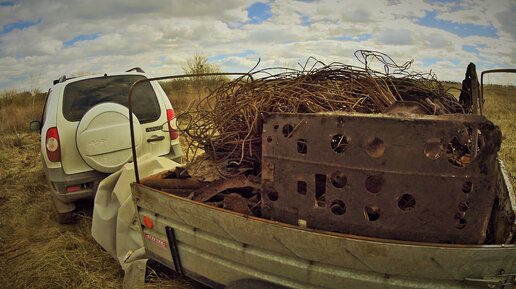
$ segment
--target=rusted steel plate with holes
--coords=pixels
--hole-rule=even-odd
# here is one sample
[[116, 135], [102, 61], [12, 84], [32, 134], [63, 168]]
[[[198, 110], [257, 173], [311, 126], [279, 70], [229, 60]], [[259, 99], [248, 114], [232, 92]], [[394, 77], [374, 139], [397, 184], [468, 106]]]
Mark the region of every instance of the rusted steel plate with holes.
[[495, 188], [497, 175], [496, 154], [500, 146], [501, 136], [499, 129], [482, 116], [465, 115], [432, 116], [332, 113], [306, 114], [271, 113], [264, 116], [263, 132], [262, 179], [262, 212], [264, 216], [280, 221], [310, 228], [367, 236], [401, 240], [442, 243], [479, 244], [485, 241], [490, 214], [495, 198]]

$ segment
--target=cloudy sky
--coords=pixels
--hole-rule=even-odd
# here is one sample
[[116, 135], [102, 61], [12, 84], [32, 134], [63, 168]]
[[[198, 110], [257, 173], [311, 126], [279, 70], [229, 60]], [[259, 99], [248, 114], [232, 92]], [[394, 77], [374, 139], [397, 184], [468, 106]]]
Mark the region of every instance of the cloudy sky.
[[328, 63], [334, 61], [357, 64], [352, 53], [358, 49], [378, 50], [388, 54], [400, 63], [414, 58], [413, 69], [426, 72], [431, 69], [442, 80], [462, 80], [467, 63], [475, 62], [478, 70], [516, 66], [516, 0], [350, 0], [288, 1], [284, 0], [258, 1], [237, 0], [211, 1], [185, 0], [87, 0], [20, 0], [0, 1], [0, 89], [47, 89], [53, 80], [63, 74], [69, 76], [77, 74], [115, 72], [138, 66], [155, 76], [180, 73], [186, 59], [196, 54], [204, 55], [227, 71], [246, 71], [252, 68], [260, 58], [262, 68], [278, 65], [292, 67], [311, 56]]

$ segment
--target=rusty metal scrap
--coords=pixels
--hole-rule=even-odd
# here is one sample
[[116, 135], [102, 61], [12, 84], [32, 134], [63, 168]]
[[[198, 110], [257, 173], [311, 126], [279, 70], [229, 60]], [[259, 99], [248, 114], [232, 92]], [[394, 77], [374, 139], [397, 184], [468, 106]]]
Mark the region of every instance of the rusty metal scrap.
[[252, 213], [249, 207], [248, 200], [247, 200], [239, 194], [235, 193], [231, 193], [224, 197], [223, 206], [223, 208], [229, 210], [248, 215], [252, 215]]
[[[335, 113], [301, 114], [264, 114], [261, 184], [258, 177], [240, 175], [208, 183], [198, 188], [189, 189], [187, 194], [179, 188], [189, 186], [167, 187], [166, 191], [210, 205], [247, 215], [265, 218], [314, 229], [390, 239], [442, 243], [479, 244], [485, 241], [490, 213], [495, 199], [495, 184], [497, 175], [496, 154], [500, 146], [501, 136], [499, 129], [483, 117], [474, 115], [442, 116], [402, 114], [420, 107], [403, 104], [397, 114], [372, 115]], [[187, 178], [188, 172], [178, 174], [161, 175], [165, 184], [199, 181]], [[144, 179], [142, 183], [163, 186], [163, 182], [152, 177], [151, 181]]]
[[227, 179], [220, 179], [195, 191], [193, 199], [194, 201], [205, 202], [221, 192], [225, 191], [229, 189], [250, 187], [259, 188], [259, 183], [255, 183], [245, 176], [240, 175], [235, 177]]
[[[360, 50], [356, 55], [365, 67], [359, 67], [335, 62], [328, 65], [310, 57], [300, 69], [284, 68], [268, 68], [249, 72], [253, 80], [243, 77], [224, 84], [198, 103], [179, 116], [180, 129], [190, 142], [189, 150], [197, 152], [201, 149], [210, 155], [214, 161], [227, 165], [252, 168], [258, 173], [260, 169], [261, 159], [261, 131], [262, 125], [261, 112], [274, 112], [311, 113], [333, 111], [372, 113], [385, 112], [397, 102], [414, 102], [427, 114], [464, 113], [463, 107], [459, 103], [432, 74], [415, 73], [409, 70], [411, 62], [399, 65], [383, 53]], [[379, 72], [369, 68], [373, 58], [384, 64], [385, 72]]]
[[[500, 146], [501, 136], [499, 129], [483, 117], [472, 115], [450, 116], [407, 116], [322, 113], [318, 114], [271, 114], [265, 116], [263, 131], [262, 198], [262, 213], [264, 217], [296, 225], [305, 223], [308, 228], [390, 239], [443, 243], [480, 244], [484, 242], [491, 211], [495, 198], [495, 189], [498, 171], [496, 161], [496, 154]], [[478, 141], [476, 155], [471, 149], [474, 138], [472, 132], [477, 132]], [[452, 152], [460, 152], [460, 162]]]
[[175, 170], [169, 171], [150, 176], [141, 180], [142, 184], [150, 187], [210, 205], [223, 208], [243, 214], [250, 215], [260, 216], [261, 209], [259, 205], [260, 201], [260, 195], [259, 191], [261, 187], [259, 178], [252, 176], [248, 177], [241, 175], [227, 179], [219, 179], [213, 182], [206, 182], [199, 178], [192, 178], [182, 167]]
[[168, 178], [161, 178], [158, 176], [146, 178], [141, 181], [142, 184], [161, 190], [164, 189], [169, 189], [194, 191], [204, 187], [210, 183], [208, 183], [203, 181], [199, 179], [189, 178], [182, 179]]

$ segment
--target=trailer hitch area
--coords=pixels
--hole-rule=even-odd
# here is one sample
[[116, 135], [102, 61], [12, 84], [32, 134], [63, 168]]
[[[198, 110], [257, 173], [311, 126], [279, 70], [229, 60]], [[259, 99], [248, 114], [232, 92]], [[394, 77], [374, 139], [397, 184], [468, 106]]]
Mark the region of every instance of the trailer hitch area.
[[499, 275], [490, 277], [478, 278], [465, 278], [463, 282], [467, 285], [479, 286], [481, 288], [504, 289], [514, 288], [511, 286], [514, 282], [516, 275], [516, 273], [510, 274], [504, 274], [502, 270]]

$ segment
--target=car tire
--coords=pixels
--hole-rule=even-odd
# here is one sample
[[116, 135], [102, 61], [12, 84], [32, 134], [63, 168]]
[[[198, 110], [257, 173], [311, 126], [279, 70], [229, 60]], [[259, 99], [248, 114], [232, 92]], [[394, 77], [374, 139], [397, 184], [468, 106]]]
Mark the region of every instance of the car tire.
[[53, 207], [54, 219], [60, 224], [71, 224], [75, 222], [76, 221], [76, 217], [75, 210], [70, 211], [68, 212], [60, 213], [54, 203]]
[[56, 221], [60, 224], [70, 224], [75, 223], [76, 220], [74, 212], [60, 213], [56, 212], [55, 215], [56, 217]]
[[60, 200], [54, 195], [53, 194], [52, 199], [53, 207], [52, 205], [55, 220], [59, 223], [62, 224], [69, 224], [75, 222], [75, 210], [76, 208], [74, 203], [66, 203]]

